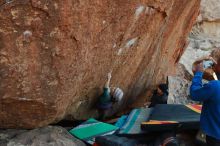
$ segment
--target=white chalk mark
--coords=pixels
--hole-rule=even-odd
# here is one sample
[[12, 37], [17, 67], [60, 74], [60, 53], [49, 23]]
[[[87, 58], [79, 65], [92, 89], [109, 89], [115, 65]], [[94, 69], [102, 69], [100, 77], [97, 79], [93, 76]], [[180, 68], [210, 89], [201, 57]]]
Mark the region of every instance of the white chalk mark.
[[137, 37], [130, 40], [126, 43], [125, 48], [129, 48], [134, 45], [138, 38]]
[[23, 32], [23, 35], [31, 36], [32, 34], [32, 32], [28, 30], [27, 30]]
[[155, 13], [155, 9], [154, 9], [150, 7], [146, 7], [145, 12], [145, 14], [147, 14], [151, 15]]
[[121, 55], [123, 50], [121, 47], [118, 51], [117, 55]]
[[124, 47], [119, 49], [117, 53], [117, 55], [121, 55], [124, 50], [124, 49], [128, 49], [134, 45], [138, 39], [138, 37], [131, 39], [126, 43]]
[[29, 42], [32, 35], [32, 32], [29, 30], [27, 30], [23, 32], [24, 40], [28, 42]]
[[25, 97], [19, 97], [16, 99], [24, 101], [31, 101], [33, 99], [29, 99]]
[[14, 0], [5, 0], [6, 3], [10, 3]]
[[137, 17], [144, 11], [145, 7], [144, 6], [140, 6], [136, 9], [135, 16]]
[[113, 48], [116, 48], [117, 44], [116, 46], [116, 43], [114, 43]]

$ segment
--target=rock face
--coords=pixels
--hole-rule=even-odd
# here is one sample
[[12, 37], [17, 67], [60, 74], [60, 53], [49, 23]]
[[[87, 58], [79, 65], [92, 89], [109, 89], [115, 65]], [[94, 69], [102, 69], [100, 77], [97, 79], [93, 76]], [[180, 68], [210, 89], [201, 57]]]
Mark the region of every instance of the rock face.
[[[202, 19], [206, 21], [212, 21], [216, 22], [216, 20], [220, 19], [220, 0], [213, 0], [205, 1], [207, 0], [202, 0], [201, 3], [201, 13], [200, 11]], [[220, 32], [216, 32], [214, 33], [218, 33]]]
[[220, 46], [220, 0], [203, 0], [201, 1], [200, 10], [200, 14], [197, 19], [197, 23], [194, 26], [189, 36], [189, 45], [180, 60], [180, 64], [183, 68], [177, 70], [182, 72], [182, 74], [178, 76], [170, 76], [168, 81], [172, 83], [173, 84], [169, 84], [169, 88], [170, 92], [169, 99], [168, 103], [181, 103], [185, 104], [188, 103], [192, 103], [192, 102], [189, 98], [189, 87], [191, 83], [191, 79], [190, 74], [191, 76], [193, 75], [192, 70], [192, 65], [195, 60], [204, 56], [208, 56], [214, 48], [219, 48]]
[[169, 93], [168, 98], [168, 104], [188, 104], [197, 103], [199, 102], [192, 101], [190, 97], [190, 91], [191, 81], [193, 76], [188, 72], [184, 66], [185, 65], [179, 64], [177, 67], [177, 71], [175, 75], [169, 76], [168, 77], [168, 89]]
[[70, 117], [76, 119], [86, 118], [91, 115], [94, 116], [96, 112], [93, 107], [104, 83], [108, 72], [112, 71], [113, 80], [111, 85], [118, 86], [123, 89], [126, 97], [124, 103], [134, 100], [136, 96], [144, 90], [166, 80], [166, 75], [174, 73], [175, 66], [187, 45], [186, 39], [198, 15], [200, 3], [200, 0], [139, 0], [132, 1], [118, 0], [94, 0], [90, 1], [86, 0], [24, 0], [20, 1], [12, 0], [1, 4], [0, 9], [0, 107], [0, 128], [32, 128], [42, 126], [59, 120], [65, 117]]
[[86, 146], [84, 143], [70, 135], [66, 130], [60, 127], [50, 126], [42, 128], [41, 128], [28, 131], [29, 130], [0, 130], [0, 146]]
[[188, 47], [183, 55], [180, 60], [180, 63], [184, 65], [188, 72], [192, 74], [192, 63], [197, 59], [204, 56], [208, 56], [214, 48], [220, 48], [220, 0], [202, 0], [201, 3], [201, 10], [200, 14], [197, 19], [197, 23], [195, 24], [189, 37], [190, 42]]
[[171, 104], [187, 104], [196, 103], [194, 102], [190, 99], [189, 89], [191, 85], [191, 82], [187, 80], [182, 77], [178, 76], [169, 76], [168, 79], [169, 87], [169, 91], [168, 102], [166, 103]]

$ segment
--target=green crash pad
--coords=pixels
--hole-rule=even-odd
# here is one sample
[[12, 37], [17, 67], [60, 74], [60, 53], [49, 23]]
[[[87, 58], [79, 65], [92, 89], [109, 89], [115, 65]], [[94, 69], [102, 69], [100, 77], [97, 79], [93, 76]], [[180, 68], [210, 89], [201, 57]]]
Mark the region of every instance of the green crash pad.
[[74, 128], [69, 131], [70, 133], [71, 134], [76, 137], [89, 143], [93, 143], [95, 137], [105, 135], [109, 134], [107, 133], [112, 133], [114, 132], [119, 128], [113, 125], [101, 122], [91, 118], [92, 119], [90, 119], [78, 126]]

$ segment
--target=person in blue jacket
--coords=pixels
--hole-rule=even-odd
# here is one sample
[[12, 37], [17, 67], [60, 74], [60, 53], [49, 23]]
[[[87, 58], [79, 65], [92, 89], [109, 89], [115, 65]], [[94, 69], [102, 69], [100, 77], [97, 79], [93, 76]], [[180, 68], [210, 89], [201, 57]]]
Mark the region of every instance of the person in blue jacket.
[[[203, 72], [204, 72], [203, 63], [199, 63], [201, 64], [196, 65], [194, 69], [195, 74], [193, 78], [191, 87], [190, 88], [190, 93], [192, 100], [199, 101], [203, 102], [203, 105], [200, 119], [200, 123], [201, 129], [206, 135], [206, 141], [208, 146], [220, 146], [220, 81], [218, 80], [214, 80], [210, 81], [206, 84], [202, 84]], [[214, 68], [220, 68], [220, 57], [217, 61], [217, 65], [214, 66]]]

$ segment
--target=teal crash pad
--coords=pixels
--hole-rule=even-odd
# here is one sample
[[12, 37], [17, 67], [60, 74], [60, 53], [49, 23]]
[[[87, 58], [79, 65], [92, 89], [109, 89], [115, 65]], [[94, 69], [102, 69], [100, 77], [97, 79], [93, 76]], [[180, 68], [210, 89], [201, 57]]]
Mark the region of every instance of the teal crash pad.
[[114, 132], [119, 128], [113, 125], [101, 122], [91, 118], [92, 119], [90, 119], [78, 126], [70, 130], [69, 133], [74, 136], [82, 140], [87, 142], [88, 143], [92, 144], [94, 142], [94, 138], [98, 136], [100, 136], [114, 133]]

